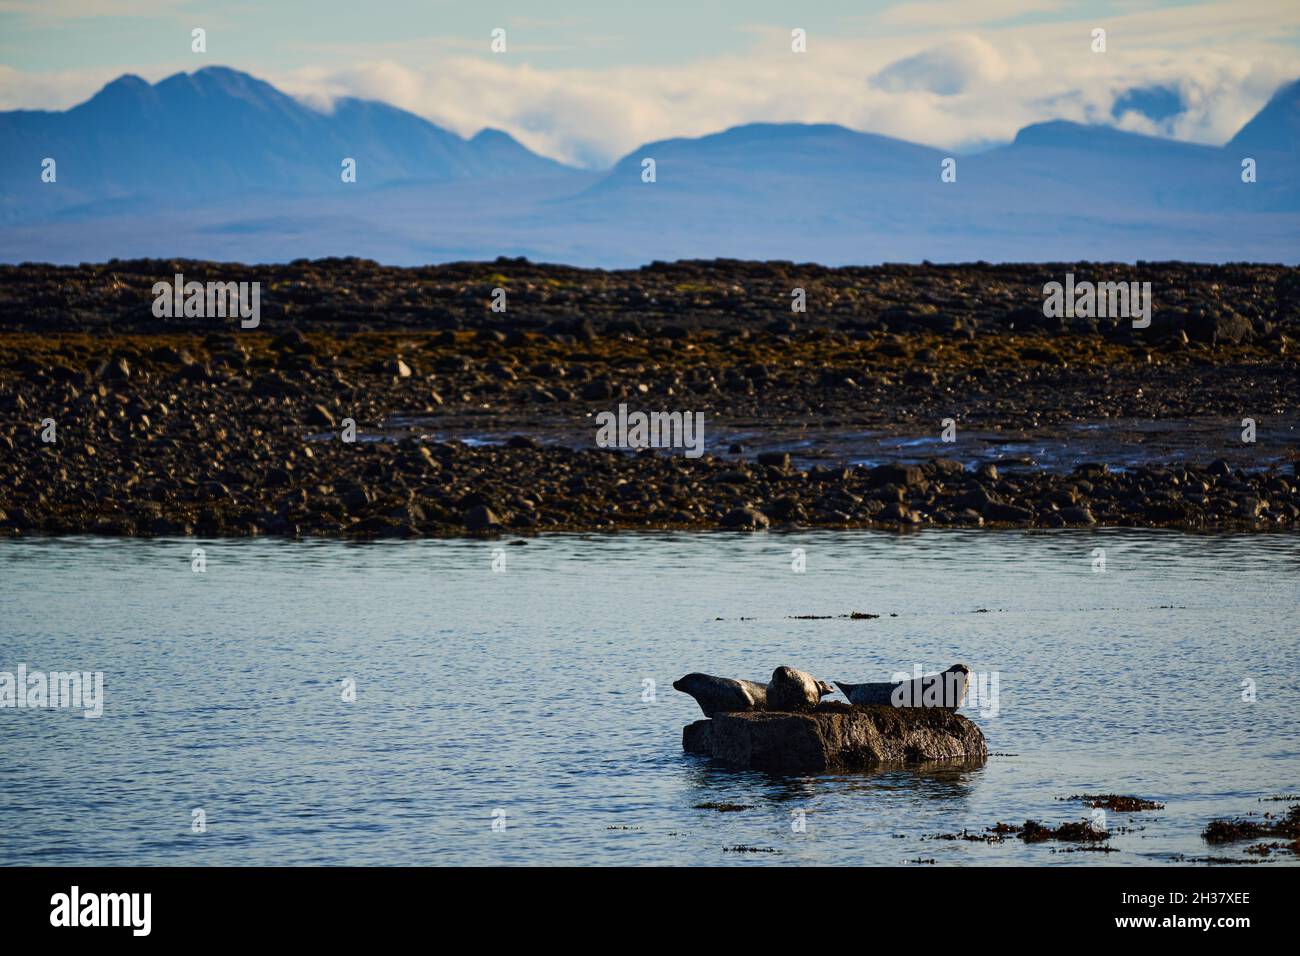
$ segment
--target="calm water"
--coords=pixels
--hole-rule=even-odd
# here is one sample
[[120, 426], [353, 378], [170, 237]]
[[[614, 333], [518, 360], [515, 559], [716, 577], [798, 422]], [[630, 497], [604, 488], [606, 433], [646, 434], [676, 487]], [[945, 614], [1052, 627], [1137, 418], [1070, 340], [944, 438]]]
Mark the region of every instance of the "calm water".
[[[1041, 533], [929, 531], [919, 534], [556, 536], [517, 547], [495, 542], [205, 542], [207, 573], [191, 572], [191, 543], [76, 539], [0, 542], [0, 668], [103, 670], [106, 712], [97, 721], [68, 710], [0, 710], [0, 863], [91, 864], [902, 864], [919, 858], [945, 864], [1143, 865], [1221, 854], [1198, 838], [1209, 818], [1283, 808], [1258, 798], [1299, 791], [1300, 537], [1098, 531]], [[784, 663], [833, 679], [880, 680], [917, 662], [932, 671], [958, 660], [1001, 677], [998, 714], [971, 712], [997, 753], [982, 767], [782, 778], [718, 768], [680, 751], [680, 731], [699, 711], [670, 681], [693, 669], [760, 680]], [[1030, 818], [1054, 824], [1087, 816], [1070, 794], [1111, 791], [1160, 799], [1165, 811], [1108, 817], [1119, 853], [1054, 853], [1051, 844], [936, 842], [925, 837]], [[855, 612], [882, 613], [880, 620], [791, 620], [789, 615]], [[741, 813], [694, 808], [706, 800], [751, 805]], [[806, 549], [807, 573], [791, 572], [791, 549]], [[1107, 573], [1092, 572], [1093, 548], [1106, 549]], [[191, 833], [192, 809], [206, 813], [207, 833]], [[342, 679], [356, 679], [356, 702], [343, 701]], [[1242, 702], [1242, 679], [1255, 681], [1257, 700]], [[505, 554], [506, 571], [492, 571], [494, 548]], [[642, 701], [646, 679], [657, 682], [653, 702]], [[493, 811], [505, 811], [505, 830], [493, 831]], [[796, 811], [804, 811], [806, 832], [791, 830]], [[777, 852], [725, 852], [740, 845]]]

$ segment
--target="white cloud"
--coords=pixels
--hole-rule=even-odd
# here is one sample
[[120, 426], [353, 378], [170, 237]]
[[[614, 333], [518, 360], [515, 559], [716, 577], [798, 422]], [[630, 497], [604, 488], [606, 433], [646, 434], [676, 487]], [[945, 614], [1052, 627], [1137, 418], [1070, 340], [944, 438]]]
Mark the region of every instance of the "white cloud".
[[892, 92], [923, 91], [949, 96], [993, 85], [1007, 78], [1010, 71], [1007, 63], [991, 44], [976, 36], [963, 36], [894, 62], [875, 76], [874, 81], [879, 88]]
[[46, 23], [83, 18], [130, 17], [144, 17], [155, 18], [169, 14], [186, 5], [186, 0], [0, 0], [0, 14], [19, 15], [31, 23], [39, 22]]
[[[1118, 121], [1123, 127], [1217, 145], [1231, 137], [1281, 83], [1300, 77], [1300, 53], [1283, 38], [1300, 31], [1300, 4], [1260, 0], [1247, 6], [1229, 2], [1151, 9], [1104, 18], [985, 28], [964, 27], [889, 35], [868, 29], [859, 37], [811, 34], [807, 54], [790, 54], [788, 28], [745, 28], [754, 40], [752, 50], [675, 65], [543, 70], [523, 57], [474, 55], [449, 46], [434, 58], [388, 47], [357, 56], [348, 66], [265, 71], [256, 64], [231, 63], [321, 107], [340, 94], [382, 99], [467, 136], [486, 126], [504, 129], [537, 152], [579, 165], [602, 167], [648, 141], [679, 136], [698, 136], [750, 121], [829, 122], [951, 149], [1010, 138], [1026, 124], [1052, 119], [1110, 123], [1114, 100], [1130, 87], [1176, 87], [1187, 111], [1159, 124], [1133, 113]], [[69, 106], [112, 77], [101, 72], [30, 75], [0, 67], [0, 106]], [[1089, 31], [1098, 24], [1108, 29], [1108, 53], [1091, 53]], [[173, 70], [139, 71], [149, 80]]]
[[898, 4], [887, 9], [878, 18], [881, 23], [898, 26], [929, 28], [944, 27], [963, 27], [981, 24], [992, 24], [1033, 13], [1050, 12], [1060, 9], [1064, 4], [1059, 0], [965, 0], [933, 0], [928, 2]]
[[[107, 68], [78, 71], [65, 71], [46, 73], [27, 73], [0, 64], [0, 109], [40, 109], [63, 110], [82, 102], [107, 83], [119, 76], [124, 71]], [[147, 76], [146, 79], [162, 78]]]

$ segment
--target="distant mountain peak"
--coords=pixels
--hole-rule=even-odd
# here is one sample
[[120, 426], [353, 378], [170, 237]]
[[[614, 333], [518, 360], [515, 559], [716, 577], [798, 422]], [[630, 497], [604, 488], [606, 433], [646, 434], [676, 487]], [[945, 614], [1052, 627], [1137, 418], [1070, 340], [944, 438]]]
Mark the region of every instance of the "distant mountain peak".
[[288, 196], [339, 189], [341, 161], [354, 158], [359, 172], [352, 191], [398, 183], [534, 176], [566, 168], [535, 154], [502, 131], [486, 131], [471, 142], [406, 110], [381, 101], [341, 97], [330, 111], [320, 111], [249, 74], [227, 66], [211, 65], [189, 72], [177, 72], [152, 85], [134, 74], [122, 75], [72, 110], [12, 117], [5, 150], [14, 154], [0, 161], [0, 195], [29, 188], [25, 178], [9, 168], [30, 166], [32, 156], [61, 155], [61, 171], [77, 188], [43, 192], [41, 201], [90, 201], [169, 194], [195, 201], [243, 195]]
[[1228, 148], [1235, 150], [1246, 149], [1258, 151], [1300, 152], [1300, 78], [1279, 88], [1265, 105], [1227, 144]]
[[174, 91], [182, 91], [208, 97], [225, 97], [251, 102], [263, 102], [281, 105], [298, 102], [270, 84], [251, 75], [228, 67], [216, 66], [207, 66], [190, 73], [180, 72], [167, 77], [156, 84], [155, 88], [163, 97]]
[[[631, 266], [655, 259], [724, 257], [834, 262], [969, 260], [1173, 259], [1294, 261], [1300, 242], [1300, 185], [1289, 174], [1291, 152], [1266, 161], [1261, 154], [1300, 143], [1300, 81], [1284, 86], [1225, 149], [1059, 119], [1027, 126], [1008, 144], [962, 157], [960, 181], [940, 178], [946, 150], [826, 123], [760, 122], [642, 144], [602, 175], [575, 170], [534, 154], [507, 132], [488, 127], [468, 139], [388, 103], [342, 96], [323, 111], [239, 70], [214, 65], [150, 84], [134, 74], [120, 77], [73, 110], [0, 112], [0, 256], [83, 261], [111, 256], [188, 254], [245, 261], [342, 254], [413, 263], [524, 254], [531, 258]], [[1263, 177], [1249, 186], [1238, 175], [1239, 160], [1260, 151]], [[58, 158], [57, 183], [39, 176], [45, 157]], [[498, 205], [510, 215], [482, 215]]]
[[126, 73], [106, 84], [86, 102], [79, 105], [83, 107], [95, 103], [138, 100], [153, 93], [153, 86], [136, 74]]
[[518, 141], [508, 133], [500, 129], [489, 127], [484, 127], [471, 138], [471, 142], [507, 142], [517, 143]]
[[125, 73], [105, 85], [101, 91], [113, 89], [138, 89], [147, 88], [151, 85], [137, 74], [129, 73]]
[[1051, 120], [1026, 126], [1018, 132], [1009, 148], [1015, 150], [1033, 147], [1085, 151], [1097, 151], [1133, 153], [1164, 153], [1170, 151], [1181, 154], [1212, 151], [1218, 148], [1125, 130], [1102, 124], [1084, 124], [1066, 120]]

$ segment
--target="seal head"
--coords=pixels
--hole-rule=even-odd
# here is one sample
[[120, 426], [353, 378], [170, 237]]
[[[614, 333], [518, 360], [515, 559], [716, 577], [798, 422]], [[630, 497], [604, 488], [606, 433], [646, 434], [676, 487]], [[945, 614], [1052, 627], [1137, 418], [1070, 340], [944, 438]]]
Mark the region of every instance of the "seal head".
[[823, 696], [834, 691], [828, 682], [818, 680], [807, 673], [785, 665], [774, 670], [767, 689], [767, 709], [773, 711], [785, 711], [794, 712], [814, 710]]

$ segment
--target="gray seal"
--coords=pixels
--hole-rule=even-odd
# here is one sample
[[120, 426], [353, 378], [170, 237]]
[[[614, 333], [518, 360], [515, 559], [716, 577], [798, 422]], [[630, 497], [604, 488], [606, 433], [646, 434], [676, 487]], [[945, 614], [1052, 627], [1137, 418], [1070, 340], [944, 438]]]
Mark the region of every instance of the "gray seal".
[[691, 673], [674, 682], [674, 689], [692, 696], [697, 702], [707, 718], [719, 713], [810, 709], [815, 706], [822, 696], [834, 693], [834, 686], [793, 668], [781, 667], [774, 671], [771, 685], [745, 680], [718, 677], [701, 673]]
[[817, 679], [809, 674], [787, 666], [782, 666], [775, 669], [767, 688], [767, 709], [773, 711], [792, 712], [812, 710], [819, 704], [821, 697], [834, 693], [834, 688], [828, 683]]
[[939, 674], [930, 674], [909, 681], [856, 684], [834, 681], [852, 704], [861, 706], [874, 705], [896, 707], [930, 707], [949, 710], [954, 710], [963, 704], [968, 689], [970, 669], [965, 664], [956, 664]]
[[677, 690], [691, 696], [697, 701], [706, 717], [711, 717], [717, 713], [753, 711], [766, 709], [767, 689], [765, 685], [750, 681], [718, 677], [701, 673], [690, 673], [674, 682], [672, 686]]

